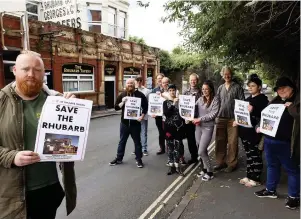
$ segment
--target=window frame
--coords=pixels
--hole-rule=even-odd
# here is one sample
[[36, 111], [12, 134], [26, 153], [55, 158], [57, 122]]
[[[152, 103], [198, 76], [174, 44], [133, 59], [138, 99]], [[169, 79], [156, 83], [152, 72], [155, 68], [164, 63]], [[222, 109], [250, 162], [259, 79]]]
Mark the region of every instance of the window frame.
[[[109, 17], [109, 14], [114, 15], [114, 24], [111, 24], [108, 17], [108, 34], [110, 36], [116, 37], [117, 35], [117, 28], [118, 30], [117, 19], [118, 19], [117, 16], [117, 8], [116, 8], [109, 6], [108, 9], [108, 15]], [[114, 34], [112, 35], [109, 30], [111, 26], [112, 27], [114, 28]], [[114, 10], [114, 13], [111, 12], [111, 10]]]
[[[118, 18], [118, 28], [117, 26], [119, 35], [118, 37], [124, 39], [126, 38], [126, 33], [127, 29], [126, 25], [127, 17], [127, 12], [120, 10], [119, 9]], [[124, 21], [124, 26], [120, 26], [119, 18], [120, 19], [121, 17]], [[121, 37], [121, 33], [125, 34], [123, 35], [125, 36]], [[125, 16], [121, 16], [122, 13]]]
[[[92, 11], [97, 11], [101, 13], [101, 21], [93, 21], [93, 19], [91, 16], [91, 21], [89, 20], [87, 21], [89, 32], [90, 30], [90, 25], [95, 26], [100, 26], [100, 31], [101, 29], [100, 33], [102, 33], [102, 29], [103, 21], [102, 22], [103, 10], [101, 9], [94, 9], [94, 7], [88, 7], [87, 9], [87, 13], [90, 13]], [[90, 17], [88, 16], [87, 16], [88, 18]]]
[[[95, 92], [95, 80], [94, 71], [93, 74], [62, 74], [62, 82], [63, 92], [81, 93], [88, 93]], [[77, 82], [77, 91], [65, 91], [64, 88], [64, 82]], [[81, 91], [80, 88], [80, 82], [86, 82], [84, 81], [92, 82], [92, 90], [87, 90]], [[91, 76], [91, 79], [83, 79], [79, 78], [82, 76]], [[64, 79], [64, 77], [77, 77], [77, 79]]]
[[[35, 1], [27, 0], [25, 1], [26, 7], [26, 11], [28, 15], [31, 15], [36, 17], [38, 19], [35, 19], [39, 21], [39, 5], [41, 4]], [[36, 14], [31, 12], [27, 11], [27, 4], [29, 4], [37, 6], [37, 12]]]

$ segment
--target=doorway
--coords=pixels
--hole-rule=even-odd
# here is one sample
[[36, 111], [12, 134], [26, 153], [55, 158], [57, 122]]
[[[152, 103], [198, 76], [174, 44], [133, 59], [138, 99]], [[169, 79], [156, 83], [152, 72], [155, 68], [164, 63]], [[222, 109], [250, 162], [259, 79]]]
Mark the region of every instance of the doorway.
[[105, 79], [105, 104], [108, 109], [114, 108], [115, 100], [115, 76], [106, 76]]

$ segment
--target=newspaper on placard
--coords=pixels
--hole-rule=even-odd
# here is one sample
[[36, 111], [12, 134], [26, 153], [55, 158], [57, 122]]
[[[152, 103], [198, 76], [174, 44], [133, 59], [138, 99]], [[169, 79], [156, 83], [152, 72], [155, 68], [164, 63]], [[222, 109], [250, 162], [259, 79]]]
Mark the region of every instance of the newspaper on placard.
[[275, 137], [277, 132], [280, 121], [280, 120], [285, 109], [285, 106], [282, 104], [270, 104], [261, 112], [260, 131], [265, 134], [270, 136]]
[[80, 99], [66, 99], [62, 97], [54, 96], [48, 96], [42, 110], [38, 126], [35, 148], [35, 152], [39, 154], [41, 161], [54, 161], [58, 162], [84, 160], [84, 158], [88, 135], [92, 105], [92, 101]]
[[186, 120], [190, 120], [190, 121], [194, 119], [195, 107], [195, 96], [183, 95], [179, 95], [179, 112], [181, 117]]
[[127, 100], [125, 104], [124, 115], [124, 119], [136, 120], [140, 117], [141, 107], [141, 98], [133, 97], [127, 97]]
[[249, 128], [253, 127], [252, 126], [250, 116], [248, 109], [249, 102], [244, 101], [235, 99], [235, 108], [234, 110], [235, 120], [237, 124], [237, 125]]
[[163, 102], [166, 100], [158, 94], [152, 93], [150, 94], [149, 95], [149, 102], [148, 111], [148, 115], [152, 116], [153, 115], [158, 116], [162, 116], [163, 114]]

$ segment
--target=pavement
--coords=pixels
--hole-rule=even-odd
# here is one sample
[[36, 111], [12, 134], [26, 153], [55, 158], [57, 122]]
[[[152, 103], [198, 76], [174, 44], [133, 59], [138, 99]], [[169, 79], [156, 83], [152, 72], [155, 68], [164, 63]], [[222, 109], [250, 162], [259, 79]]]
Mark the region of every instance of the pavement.
[[[158, 132], [155, 123], [153, 119], [149, 119], [148, 136], [149, 148], [149, 156], [142, 157], [145, 167], [141, 169], [136, 167], [135, 156], [130, 154], [134, 151], [133, 140], [129, 138], [127, 145], [123, 164], [115, 166], [109, 166], [109, 162], [115, 158], [119, 136], [120, 115], [114, 115], [91, 120], [88, 139], [84, 161], [80, 161], [76, 162], [75, 166], [78, 196], [76, 209], [67, 217], [65, 207], [65, 199], [62, 203], [57, 212], [57, 219], [138, 219], [152, 204], [178, 177], [178, 175], [166, 176], [168, 167], [166, 167], [167, 155], [155, 155], [158, 148]], [[179, 202], [186, 191], [193, 184], [193, 178], [189, 178], [178, 191], [180, 195], [175, 202]], [[185, 152], [189, 154], [186, 141], [185, 144]], [[151, 208], [150, 215], [155, 210]], [[149, 217], [140, 217], [144, 219]]]
[[109, 109], [105, 110], [98, 110], [92, 111], [91, 118], [92, 119], [106, 117], [110, 116], [119, 115], [121, 114], [121, 111], [115, 111], [115, 109]]
[[[199, 178], [195, 177], [195, 182], [183, 198], [180, 203], [178, 203], [168, 219], [200, 219], [260, 219], [295, 219], [300, 218], [300, 210], [290, 210], [284, 207], [287, 194], [287, 175], [283, 172], [280, 184], [277, 191], [280, 197], [278, 199], [258, 198], [253, 193], [266, 187], [262, 186], [249, 188], [239, 184], [239, 180], [245, 176], [246, 169], [245, 156], [243, 151], [241, 148], [239, 163], [239, 169], [231, 173], [219, 172], [215, 174], [215, 178], [208, 182], [204, 182]], [[263, 181], [265, 181], [266, 171], [263, 174]]]

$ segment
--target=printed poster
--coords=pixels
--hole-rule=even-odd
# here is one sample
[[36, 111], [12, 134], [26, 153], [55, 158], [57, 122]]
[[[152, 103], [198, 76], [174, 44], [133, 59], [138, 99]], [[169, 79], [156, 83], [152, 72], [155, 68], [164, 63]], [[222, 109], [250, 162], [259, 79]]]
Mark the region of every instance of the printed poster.
[[151, 93], [150, 95], [149, 93], [149, 102], [148, 111], [148, 115], [153, 116], [151, 115], [159, 116], [163, 116], [163, 102], [166, 100], [159, 95], [155, 93]]
[[250, 114], [248, 110], [249, 102], [244, 101], [235, 99], [235, 108], [234, 110], [235, 120], [237, 124], [237, 125], [249, 128], [253, 127], [252, 126], [250, 116]]
[[195, 107], [195, 96], [185, 95], [179, 95], [179, 112], [181, 117], [186, 120], [190, 120], [190, 121], [194, 119]]
[[54, 96], [48, 96], [42, 110], [38, 126], [35, 148], [35, 152], [39, 154], [41, 161], [53, 161], [58, 162], [83, 160], [84, 158], [88, 135], [91, 113], [93, 101], [73, 98], [71, 99], [66, 99], [62, 97]]
[[270, 136], [275, 137], [275, 136], [277, 132], [280, 121], [280, 120], [285, 109], [285, 106], [282, 104], [270, 104], [261, 112], [260, 131], [265, 134]]
[[124, 115], [124, 119], [136, 120], [140, 117], [141, 107], [141, 98], [133, 97], [127, 97], [127, 100], [125, 104]]

